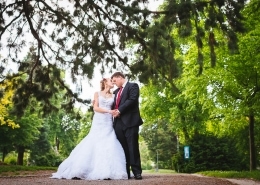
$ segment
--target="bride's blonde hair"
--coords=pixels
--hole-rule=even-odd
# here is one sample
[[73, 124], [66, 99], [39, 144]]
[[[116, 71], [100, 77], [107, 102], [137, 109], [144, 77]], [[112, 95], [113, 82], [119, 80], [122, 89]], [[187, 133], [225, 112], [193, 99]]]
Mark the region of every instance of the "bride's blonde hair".
[[105, 84], [107, 81], [106, 77], [105, 79], [104, 77], [100, 82], [100, 87], [102, 92], [105, 88]]
[[[108, 78], [104, 78], [100, 81], [100, 85], [101, 91], [105, 90], [106, 86], [106, 82], [107, 84], [108, 80], [111, 80]], [[112, 94], [112, 93], [109, 89], [107, 93], [106, 91], [107, 94]]]

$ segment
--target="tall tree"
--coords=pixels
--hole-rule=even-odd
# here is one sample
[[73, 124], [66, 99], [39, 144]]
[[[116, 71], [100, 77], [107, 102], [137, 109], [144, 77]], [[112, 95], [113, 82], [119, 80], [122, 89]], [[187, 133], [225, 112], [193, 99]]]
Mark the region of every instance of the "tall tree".
[[[8, 130], [6, 134], [10, 135], [12, 138], [11, 143], [8, 144], [15, 146], [15, 148], [18, 154], [17, 160], [17, 164], [19, 165], [23, 165], [24, 152], [27, 150], [38, 137], [39, 135], [39, 129], [42, 125], [41, 119], [37, 113], [32, 113], [28, 107], [25, 111], [25, 113], [22, 117], [18, 118], [16, 118], [17, 123], [21, 126], [17, 129]], [[35, 108], [36, 106], [37, 102], [34, 106]], [[29, 104], [32, 105], [32, 104], [33, 103]]]
[[[142, 11], [147, 14], [148, 10], [142, 10], [138, 6], [148, 1], [144, 0], [141, 4], [138, 0], [128, 1], [91, 1], [87, 0], [81, 1], [77, 0], [71, 1], [68, 0], [61, 4], [60, 2], [40, 0], [21, 0], [19, 1], [6, 1], [1, 3], [0, 24], [0, 28], [1, 50], [6, 49], [7, 56], [1, 57], [1, 71], [5, 72], [6, 66], [10, 60], [17, 64], [20, 72], [26, 72], [29, 76], [25, 84], [23, 84], [23, 92], [19, 91], [15, 92], [19, 95], [23, 94], [36, 96], [38, 87], [36, 83], [41, 82], [41, 88], [46, 91], [44, 99], [49, 99], [49, 94], [54, 93], [50, 87], [54, 81], [67, 90], [67, 94], [74, 98], [71, 101], [72, 104], [77, 100], [84, 103], [88, 103], [78, 97], [78, 94], [73, 92], [66, 84], [60, 76], [60, 69], [69, 71], [73, 82], [76, 83], [77, 77], [82, 78], [92, 78], [95, 65], [102, 64], [102, 71], [106, 68], [108, 63], [116, 65], [120, 61], [127, 65], [127, 57], [128, 53], [123, 52], [126, 46], [126, 41], [132, 38], [143, 41], [143, 38], [138, 31], [136, 27], [143, 25], [144, 27], [146, 15], [140, 15]], [[21, 62], [19, 57], [22, 51], [31, 46], [36, 49], [32, 55], [30, 64]], [[26, 101], [22, 101], [23, 106], [27, 106]], [[68, 109], [73, 107], [67, 107]]]
[[12, 119], [10, 114], [9, 113], [9, 112], [12, 108], [13, 107], [12, 98], [14, 94], [14, 92], [12, 89], [12, 84], [10, 81], [6, 81], [5, 83], [0, 84], [0, 126], [5, 125], [6, 125], [13, 128], [19, 128], [19, 125], [15, 123]]
[[[158, 162], [159, 160], [160, 168], [169, 169], [175, 169], [172, 165], [172, 156], [177, 153], [177, 140], [176, 135], [171, 128], [173, 124], [165, 122], [165, 120], [158, 120], [154, 123], [145, 123], [147, 124], [142, 127], [141, 134], [142, 138], [143, 137], [147, 144], [148, 148], [150, 152], [150, 155], [155, 163]], [[158, 157], [158, 161], [157, 160]]]
[[[217, 56], [216, 52], [218, 48], [229, 49], [230, 53], [234, 54], [238, 52], [237, 40], [237, 33], [246, 31], [241, 22], [243, 18], [241, 14], [245, 1], [188, 1], [166, 1], [161, 10], [165, 10], [165, 14], [161, 14], [154, 20], [154, 24], [147, 29], [148, 37], [147, 50], [140, 50], [140, 56], [144, 56], [142, 62], [136, 61], [131, 67], [131, 71], [137, 71], [141, 82], [147, 83], [151, 78], [153, 84], [161, 87], [160, 93], [165, 92], [165, 100], [170, 103], [157, 106], [167, 107], [166, 110], [172, 117], [170, 118], [181, 131], [184, 140], [196, 133], [203, 132], [207, 130], [205, 122], [208, 116], [207, 109], [201, 105], [203, 100], [200, 96], [200, 93], [207, 94], [205, 83], [196, 83], [196, 79], [203, 75], [202, 71], [208, 68], [215, 68], [217, 61]], [[187, 55], [187, 51], [192, 51], [192, 56], [189, 58], [182, 57]], [[188, 90], [192, 87], [197, 88], [197, 92]], [[190, 64], [190, 69], [186, 68], [186, 64]], [[192, 75], [185, 73], [187, 69]], [[159, 114], [153, 114], [155, 118]], [[159, 101], [164, 98], [157, 98]], [[184, 95], [189, 93], [189, 97]], [[147, 112], [151, 109], [143, 110]], [[187, 74], [186, 78], [182, 77]], [[155, 107], [157, 110], [161, 108]], [[223, 57], [220, 54], [219, 58]]]
[[[84, 132], [82, 130], [86, 131], [84, 127], [84, 125], [89, 123], [83, 123], [83, 121], [79, 118], [77, 118], [77, 112], [74, 112], [69, 114], [65, 112], [62, 109], [58, 112], [50, 114], [44, 119], [46, 123], [47, 124], [48, 124], [50, 129], [48, 133], [48, 138], [55, 152], [60, 154], [62, 156], [67, 157], [74, 147], [75, 147], [79, 140], [80, 136], [79, 136], [81, 132]], [[80, 116], [84, 117], [84, 114]]]
[[[159, 12], [152, 12], [140, 5], [150, 2], [146, 0], [141, 1], [137, 0], [99, 1], [80, 0], [68, 1], [63, 4], [53, 1], [35, 0], [6, 1], [1, 4], [0, 29], [1, 49], [7, 48], [8, 55], [2, 58], [1, 71], [5, 71], [8, 58], [18, 65], [20, 72], [24, 69], [24, 63], [20, 63], [19, 54], [27, 47], [33, 46], [36, 51], [27, 72], [29, 77], [23, 87], [23, 91], [16, 91], [17, 94], [21, 93], [36, 95], [37, 84], [34, 83], [37, 75], [46, 94], [43, 99], [48, 99], [53, 90], [49, 92], [46, 87], [54, 81], [67, 90], [68, 94], [73, 97], [71, 104], [76, 100], [87, 103], [79, 98], [78, 94], [71, 91], [60, 77], [60, 69], [69, 69], [73, 82], [76, 82], [77, 76], [89, 78], [93, 77], [93, 68], [100, 63], [102, 67], [101, 71], [105, 70], [108, 65], [116, 69], [127, 66], [135, 75], [142, 71], [142, 76], [161, 76], [169, 81], [176, 76], [177, 65], [174, 56], [177, 47], [171, 32], [173, 28], [177, 28], [180, 37], [191, 36], [193, 29], [196, 33], [196, 39], [198, 50], [198, 60], [201, 70], [203, 66], [201, 49], [202, 45], [202, 37], [206, 37], [205, 30], [212, 33], [208, 39], [211, 49], [213, 67], [215, 62], [214, 43], [214, 33], [210, 30], [220, 28], [230, 41], [229, 45], [232, 50], [236, 50], [236, 31], [242, 31], [240, 11], [244, 4], [245, 0], [232, 0], [220, 1], [216, 0], [206, 1], [166, 1], [164, 10]], [[151, 32], [147, 28], [150, 24], [150, 14], [163, 16], [156, 21]], [[136, 50], [138, 54], [135, 62], [130, 57]], [[136, 47], [129, 48], [129, 43], [137, 43]], [[26, 38], [28, 33], [33, 40], [28, 42]], [[204, 26], [199, 24], [202, 19], [206, 21]], [[146, 60], [151, 60], [152, 65], [146, 64]], [[26, 107], [26, 101], [21, 103]], [[49, 74], [53, 74], [51, 80]]]
[[10, 145], [12, 138], [8, 133], [7, 131], [11, 129], [9, 128], [16, 129], [20, 127], [14, 119], [14, 118], [10, 113], [10, 112], [13, 107], [12, 96], [13, 98], [14, 92], [11, 87], [12, 85], [13, 84], [9, 81], [5, 81], [7, 82], [0, 84], [0, 131], [1, 135], [0, 140], [0, 150], [2, 153], [2, 159], [0, 160], [4, 161], [4, 159], [8, 152], [14, 148], [12, 147], [14, 146]]
[[[237, 53], [239, 49], [237, 43], [237, 33], [244, 32], [245, 29], [242, 23], [243, 18], [241, 12], [246, 1], [244, 0], [225, 0], [221, 1], [217, 0], [203, 1], [197, 1], [175, 0], [177, 1], [166, 0], [164, 4], [161, 8], [162, 12], [153, 20], [153, 24], [147, 29], [148, 40], [146, 45], [146, 49], [137, 51], [139, 56], [131, 67], [131, 71], [138, 71], [141, 82], [147, 82], [147, 79], [154, 79], [155, 82], [162, 82], [166, 81], [171, 84], [173, 90], [177, 92], [180, 91], [173, 82], [172, 80], [180, 76], [181, 72], [181, 61], [180, 54], [184, 52], [191, 43], [196, 45], [195, 49], [197, 58], [196, 61], [198, 66], [197, 70], [197, 74], [201, 75], [204, 68], [204, 57], [210, 52], [210, 59], [211, 67], [216, 66], [217, 60], [217, 56], [215, 50], [218, 46], [224, 47], [218, 44], [218, 38], [225, 38], [225, 43], [228, 47], [231, 53]], [[214, 35], [221, 30], [222, 34], [217, 37]], [[207, 53], [205, 52], [205, 48], [207, 48]], [[141, 57], [143, 60], [139, 61]]]
[[[254, 29], [254, 30], [242, 35], [241, 34], [239, 45], [240, 49], [240, 53], [235, 55], [230, 56], [225, 50], [218, 50], [219, 54], [222, 58], [214, 69], [210, 68], [204, 71], [204, 74], [198, 77], [194, 70], [193, 71], [194, 62], [190, 62], [185, 65], [185, 71], [180, 82], [182, 84], [186, 87], [182, 92], [183, 96], [195, 101], [199, 100], [203, 110], [208, 110], [209, 114], [208, 120], [204, 123], [207, 125], [208, 131], [212, 131], [220, 135], [230, 135], [241, 132], [243, 130], [247, 129], [249, 134], [249, 144], [250, 148], [248, 149], [250, 157], [250, 170], [256, 169], [257, 162], [256, 157], [256, 153], [255, 136], [258, 135], [254, 133], [256, 120], [259, 116], [259, 76], [259, 56], [258, 52], [259, 38], [259, 29]], [[189, 106], [193, 106], [191, 101]], [[245, 139], [245, 138], [237, 136], [241, 139]]]
[[[175, 39], [172, 46], [181, 48], [179, 52], [172, 53], [175, 59], [167, 64], [167, 60], [155, 63], [164, 57], [155, 60], [155, 56], [159, 53], [155, 50], [151, 50], [152, 55], [151, 60], [147, 61], [142, 70], [147, 69], [151, 69], [152, 74], [149, 78], [154, 79], [153, 83], [163, 83], [165, 88], [176, 92], [172, 106], [168, 110], [174, 110], [175, 106], [177, 111], [172, 113], [172, 117], [175, 118], [183, 111], [183, 116], [182, 123], [186, 123], [185, 120], [191, 123], [189, 130], [196, 128], [196, 125], [202, 129], [199, 131], [213, 131], [219, 134], [230, 134], [246, 128], [246, 117], [250, 126], [250, 157], [251, 155], [250, 169], [254, 169], [256, 164], [255, 155], [255, 147], [253, 142], [255, 137], [254, 130], [255, 117], [258, 116], [257, 106], [258, 100], [258, 56], [257, 52], [259, 43], [258, 30], [253, 31], [247, 36], [245, 35], [239, 36], [241, 43], [234, 48], [239, 48], [240, 52], [232, 52], [233, 55], [227, 52], [229, 48], [224, 45], [226, 37], [222, 37], [223, 33], [214, 28], [214, 37], [219, 38], [214, 40], [216, 46], [221, 46], [214, 50], [219, 57], [218, 63], [212, 63], [212, 48], [201, 48], [199, 52], [211, 54], [203, 56], [204, 73], [201, 73], [201, 64], [194, 60], [198, 53], [196, 50], [199, 46], [190, 39], [186, 39], [187, 43], [183, 44], [183, 39]], [[167, 39], [157, 42], [161, 38], [155, 37], [157, 46], [163, 48], [162, 54], [165, 54], [167, 50], [172, 45], [167, 45]], [[257, 23], [259, 18], [251, 15], [251, 22]], [[178, 59], [179, 53], [186, 54], [186, 58]], [[259, 2], [253, 2], [253, 9], [259, 7]], [[147, 75], [147, 70], [141, 73], [141, 77]], [[172, 35], [176, 36], [176, 31], [173, 27]], [[155, 111], [160, 109], [151, 104]], [[153, 99], [149, 99], [149, 103], [154, 103]], [[205, 35], [212, 36], [210, 31]], [[145, 112], [149, 112], [149, 108], [146, 108]], [[154, 117], [162, 115], [153, 114]], [[160, 89], [157, 94], [161, 94]], [[206, 43], [204, 39], [202, 43]], [[177, 102], [181, 103], [177, 106]], [[187, 55], [187, 50], [190, 53]], [[251, 6], [249, 2], [248, 6]]]

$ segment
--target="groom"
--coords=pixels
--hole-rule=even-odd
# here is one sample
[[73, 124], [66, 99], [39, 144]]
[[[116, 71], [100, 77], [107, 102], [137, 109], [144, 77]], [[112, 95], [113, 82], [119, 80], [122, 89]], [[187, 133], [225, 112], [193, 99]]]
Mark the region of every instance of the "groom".
[[143, 122], [140, 115], [139, 108], [139, 88], [138, 84], [129, 82], [126, 80], [124, 74], [120, 72], [115, 72], [111, 77], [112, 82], [119, 88], [115, 91], [115, 95], [114, 104], [112, 108], [113, 109], [114, 123], [114, 128], [116, 135], [124, 150], [126, 158], [126, 167], [128, 175], [128, 178], [130, 178], [130, 166], [136, 180], [142, 180], [142, 175], [141, 163], [138, 140], [139, 136], [139, 127]]

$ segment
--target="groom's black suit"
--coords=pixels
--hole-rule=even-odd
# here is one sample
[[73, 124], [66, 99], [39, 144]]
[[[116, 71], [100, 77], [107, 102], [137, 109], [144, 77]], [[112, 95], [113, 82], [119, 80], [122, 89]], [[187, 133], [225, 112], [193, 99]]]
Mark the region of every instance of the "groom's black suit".
[[[138, 139], [139, 135], [139, 127], [143, 122], [140, 115], [139, 108], [139, 88], [138, 84], [134, 83], [127, 82], [123, 88], [119, 104], [118, 109], [120, 113], [120, 116], [114, 119], [114, 127], [116, 135], [124, 150], [126, 156], [126, 160], [127, 164], [126, 165], [128, 175], [130, 178], [130, 166], [135, 176], [142, 173], [140, 156]], [[114, 107], [115, 105], [116, 99], [119, 88], [115, 92]]]

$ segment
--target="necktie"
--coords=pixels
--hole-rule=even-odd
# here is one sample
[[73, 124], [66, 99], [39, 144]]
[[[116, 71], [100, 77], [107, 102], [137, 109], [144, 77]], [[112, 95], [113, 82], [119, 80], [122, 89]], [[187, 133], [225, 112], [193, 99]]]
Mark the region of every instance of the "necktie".
[[116, 109], [118, 109], [119, 104], [120, 100], [121, 94], [123, 87], [120, 87], [120, 89], [117, 95], [116, 103], [115, 108]]

